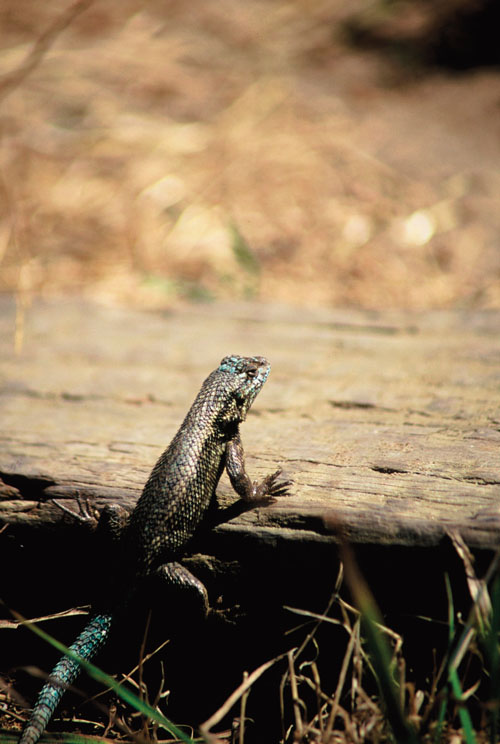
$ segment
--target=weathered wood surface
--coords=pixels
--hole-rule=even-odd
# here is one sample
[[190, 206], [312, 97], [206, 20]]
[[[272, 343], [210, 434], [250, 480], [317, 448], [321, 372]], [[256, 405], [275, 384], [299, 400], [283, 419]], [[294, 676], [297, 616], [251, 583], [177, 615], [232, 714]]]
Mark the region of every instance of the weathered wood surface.
[[[35, 304], [25, 313], [21, 353], [14, 354], [15, 304], [6, 298], [0, 304], [1, 350], [0, 519], [6, 523], [44, 525], [64, 517], [49, 499], [57, 497], [74, 506], [75, 495], [94, 497], [99, 507], [109, 500], [133, 505], [154, 462], [176, 430], [206, 375], [226, 353], [259, 354], [270, 358], [274, 369], [242, 429], [250, 474], [258, 479], [280, 464], [294, 481], [293, 494], [276, 504], [241, 516], [219, 529], [255, 533], [266, 539], [331, 540], [328, 523], [340, 523], [352, 541], [378, 544], [435, 545], [451, 527], [459, 530], [472, 547], [497, 547], [500, 537], [500, 313], [437, 312], [418, 315], [348, 311], [307, 311], [254, 304], [199, 306], [162, 313], [134, 312], [73, 301]], [[223, 500], [232, 493], [225, 476], [220, 489]]]

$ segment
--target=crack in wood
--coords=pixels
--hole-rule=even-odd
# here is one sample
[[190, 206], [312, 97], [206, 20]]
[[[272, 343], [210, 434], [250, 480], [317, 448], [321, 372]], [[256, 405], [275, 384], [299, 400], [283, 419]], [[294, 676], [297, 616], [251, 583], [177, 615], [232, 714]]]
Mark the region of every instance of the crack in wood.
[[141, 397], [123, 397], [93, 393], [78, 393], [67, 391], [45, 391], [35, 390], [26, 386], [16, 384], [11, 385], [5, 385], [0, 391], [0, 395], [24, 397], [39, 400], [60, 401], [64, 401], [72, 403], [79, 403], [107, 401], [123, 403], [129, 405], [140, 406], [148, 403], [152, 403], [168, 407], [172, 406], [172, 401], [161, 399], [152, 393], [148, 393]]
[[370, 465], [370, 469], [376, 472], [387, 474], [392, 474], [396, 473], [403, 474], [409, 474], [409, 471], [404, 469], [393, 466], [387, 465]]
[[345, 400], [338, 400], [330, 399], [328, 402], [332, 407], [346, 410], [359, 409], [375, 409], [383, 411], [394, 411], [395, 409], [390, 408], [376, 405], [376, 404], [367, 401]]
[[500, 480], [491, 477], [485, 476], [465, 476], [454, 479], [454, 480], [469, 482], [478, 485], [500, 485]]
[[46, 489], [55, 486], [56, 482], [49, 478], [35, 477], [13, 473], [8, 473], [0, 471], [0, 481], [6, 485], [15, 488], [23, 499], [31, 501], [35, 500], [37, 501], [44, 500], [44, 493]]

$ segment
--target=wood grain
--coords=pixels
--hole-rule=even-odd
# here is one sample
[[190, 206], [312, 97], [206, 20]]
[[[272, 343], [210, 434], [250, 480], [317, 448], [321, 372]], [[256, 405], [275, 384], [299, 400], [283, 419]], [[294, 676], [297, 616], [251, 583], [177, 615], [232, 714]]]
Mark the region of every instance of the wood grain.
[[[339, 528], [355, 543], [435, 546], [451, 527], [459, 531], [471, 546], [493, 548], [500, 540], [500, 312], [439, 312], [419, 314], [312, 310], [245, 304], [191, 306], [160, 314], [105, 307], [79, 301], [37, 302], [25, 312], [20, 353], [14, 353], [16, 306], [8, 297], [0, 302], [1, 375], [0, 520], [11, 525], [49, 526], [65, 517], [50, 500], [55, 497], [75, 508], [77, 496], [92, 497], [98, 507], [113, 500], [132, 507], [155, 461], [176, 431], [204, 378], [227, 353], [266, 355], [272, 363], [272, 374], [241, 429], [250, 474], [257, 479], [281, 465], [294, 482], [293, 494], [271, 506], [243, 515], [218, 529], [229, 532], [253, 533], [264, 540], [333, 540]], [[234, 499], [225, 476], [220, 486], [221, 502]]]

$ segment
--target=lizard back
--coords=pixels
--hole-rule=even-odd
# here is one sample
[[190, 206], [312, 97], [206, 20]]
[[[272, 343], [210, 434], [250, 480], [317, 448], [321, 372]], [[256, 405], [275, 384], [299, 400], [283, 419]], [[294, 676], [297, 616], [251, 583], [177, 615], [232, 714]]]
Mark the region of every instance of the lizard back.
[[[176, 558], [199, 527], [214, 497], [217, 484], [224, 469], [227, 443], [233, 439], [251, 404], [267, 378], [271, 366], [261, 357], [249, 358], [233, 356], [224, 358], [218, 368], [206, 379], [175, 437], [156, 463], [133, 512], [123, 540], [126, 555], [131, 559], [136, 574], [148, 573], [159, 564]], [[248, 378], [248, 367], [256, 370], [255, 377]]]

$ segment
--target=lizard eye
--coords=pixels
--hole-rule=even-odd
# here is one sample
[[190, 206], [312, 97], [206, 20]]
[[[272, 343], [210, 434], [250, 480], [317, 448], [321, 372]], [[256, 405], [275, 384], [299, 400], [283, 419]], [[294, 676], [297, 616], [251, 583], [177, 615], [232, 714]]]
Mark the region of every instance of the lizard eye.
[[251, 366], [253, 367], [248, 367], [246, 371], [247, 377], [251, 378], [255, 378], [256, 377], [258, 372], [258, 368], [255, 366]]

